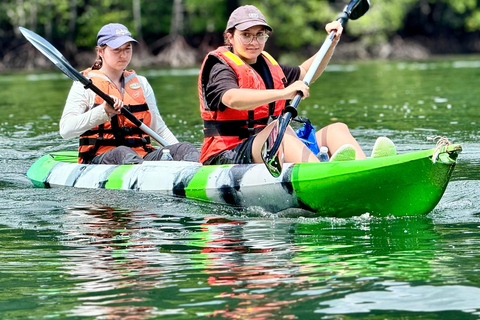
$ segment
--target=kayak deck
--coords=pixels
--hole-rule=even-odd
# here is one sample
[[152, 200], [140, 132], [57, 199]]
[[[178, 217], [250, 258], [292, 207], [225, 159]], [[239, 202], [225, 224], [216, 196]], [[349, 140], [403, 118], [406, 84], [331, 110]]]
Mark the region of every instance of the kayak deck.
[[319, 216], [331, 216], [346, 217], [369, 213], [375, 216], [399, 216], [427, 214], [438, 204], [447, 186], [456, 163], [456, 159], [461, 150], [460, 145], [450, 145], [433, 149], [417, 151], [389, 157], [350, 161], [313, 163], [285, 164], [282, 174], [276, 178], [271, 176], [263, 164], [202, 166], [198, 163], [170, 161], [151, 162], [147, 161], [140, 165], [103, 165], [77, 164], [77, 151], [55, 152], [41, 157], [28, 170], [27, 175], [36, 187], [57, 187], [98, 188], [144, 191], [154, 191], [161, 194], [240, 207], [259, 206], [271, 212], [277, 212], [291, 208], [301, 208], [315, 212]]

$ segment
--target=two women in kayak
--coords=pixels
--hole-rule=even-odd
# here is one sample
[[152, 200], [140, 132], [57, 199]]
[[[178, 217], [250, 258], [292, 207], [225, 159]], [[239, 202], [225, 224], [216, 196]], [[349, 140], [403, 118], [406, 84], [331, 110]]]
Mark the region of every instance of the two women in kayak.
[[[298, 92], [302, 93], [303, 99], [309, 96], [309, 87], [302, 81], [312, 65], [315, 55], [296, 67], [279, 64], [271, 55], [264, 51], [265, 45], [273, 30], [267, 23], [262, 13], [255, 6], [247, 5], [238, 8], [230, 15], [224, 34], [225, 45], [209, 53], [203, 62], [199, 78], [200, 111], [204, 122], [204, 138], [201, 153], [190, 143], [179, 142], [167, 126], [160, 115], [152, 89], [146, 78], [126, 69], [131, 60], [134, 40], [126, 27], [116, 23], [105, 25], [99, 32], [97, 38], [97, 58], [93, 66], [83, 72], [94, 84], [113, 98], [115, 102], [113, 106], [108, 105], [92, 91], [85, 89], [82, 84], [75, 82], [70, 90], [60, 123], [60, 134], [67, 139], [79, 136], [79, 163], [112, 163], [117, 164], [140, 163], [146, 160], [161, 160], [162, 148], [155, 149], [150, 142], [150, 137], [123, 116], [120, 111], [123, 106], [168, 142], [168, 147], [175, 160], [199, 161], [205, 164], [245, 164], [262, 162], [261, 150], [265, 141], [265, 128], [282, 114], [287, 100], [293, 99]], [[366, 159], [365, 153], [344, 123], [333, 123], [317, 131], [315, 135], [318, 145], [328, 147], [332, 161]], [[292, 128], [288, 126], [281, 147], [284, 152], [284, 162], [319, 162], [317, 157], [298, 137]], [[325, 26], [326, 33], [335, 32], [335, 37], [323, 60], [312, 78], [312, 83], [324, 72], [343, 31], [342, 25], [336, 20]], [[372, 157], [386, 156], [396, 154], [395, 146], [388, 138], [380, 137], [375, 144]]]

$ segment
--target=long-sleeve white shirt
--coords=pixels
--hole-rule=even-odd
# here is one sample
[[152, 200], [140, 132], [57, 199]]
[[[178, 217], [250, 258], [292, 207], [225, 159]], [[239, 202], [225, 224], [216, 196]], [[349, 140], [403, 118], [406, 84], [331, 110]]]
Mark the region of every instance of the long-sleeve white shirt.
[[[77, 137], [89, 130], [110, 120], [110, 116], [105, 111], [103, 107], [94, 107], [95, 94], [92, 90], [86, 89], [80, 82], [75, 81], [72, 86], [67, 99], [60, 122], [60, 135], [65, 139], [69, 139]], [[152, 116], [151, 119], [150, 128], [157, 133], [170, 144], [178, 143], [177, 139], [166, 125], [159, 112], [153, 90], [145, 77], [137, 75], [145, 96], [147, 104]]]

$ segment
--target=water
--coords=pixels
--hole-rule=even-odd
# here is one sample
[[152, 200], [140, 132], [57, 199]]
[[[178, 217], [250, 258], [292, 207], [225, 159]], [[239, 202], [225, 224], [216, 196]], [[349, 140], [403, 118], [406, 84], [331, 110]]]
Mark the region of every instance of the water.
[[[47, 152], [76, 148], [76, 140], [63, 141], [58, 134], [58, 123], [71, 82], [58, 71], [39, 74], [6, 74], [1, 76], [0, 106], [3, 115], [0, 119], [0, 313], [2, 319], [191, 319], [195, 317], [245, 319], [480, 319], [480, 230], [479, 118], [477, 90], [480, 67], [476, 57], [454, 57], [423, 62], [374, 62], [331, 65], [328, 71], [311, 86], [311, 97], [299, 104], [300, 115], [309, 117], [316, 126], [338, 120], [347, 123], [368, 155], [377, 136], [387, 135], [396, 143], [399, 153], [433, 147], [426, 137], [439, 135], [463, 146], [452, 180], [438, 206], [425, 217], [377, 218], [366, 215], [349, 219], [302, 217], [306, 212], [298, 211], [297, 215], [273, 214], [258, 208], [249, 208], [243, 211], [151, 194], [109, 190], [35, 189], [24, 175], [33, 161]], [[158, 103], [165, 120], [178, 138], [200, 146], [203, 126], [198, 113], [195, 70], [152, 70], [145, 73], [156, 92]]]

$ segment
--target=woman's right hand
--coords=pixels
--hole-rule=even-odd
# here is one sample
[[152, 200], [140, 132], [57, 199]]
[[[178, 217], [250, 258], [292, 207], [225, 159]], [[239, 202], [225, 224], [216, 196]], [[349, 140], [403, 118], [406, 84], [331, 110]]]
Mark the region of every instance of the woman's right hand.
[[114, 104], [115, 105], [111, 106], [106, 102], [104, 100], [104, 103], [102, 104], [105, 111], [109, 116], [112, 116], [116, 114], [121, 114], [121, 110], [123, 106], [123, 101], [118, 98], [114, 96], [109, 96], [114, 100]]
[[285, 92], [285, 96], [284, 99], [288, 100], [294, 98], [298, 92], [302, 92], [302, 100], [308, 97], [309, 95], [309, 86], [306, 85], [303, 81], [299, 80], [297, 80], [289, 86], [282, 90], [286, 91]]

